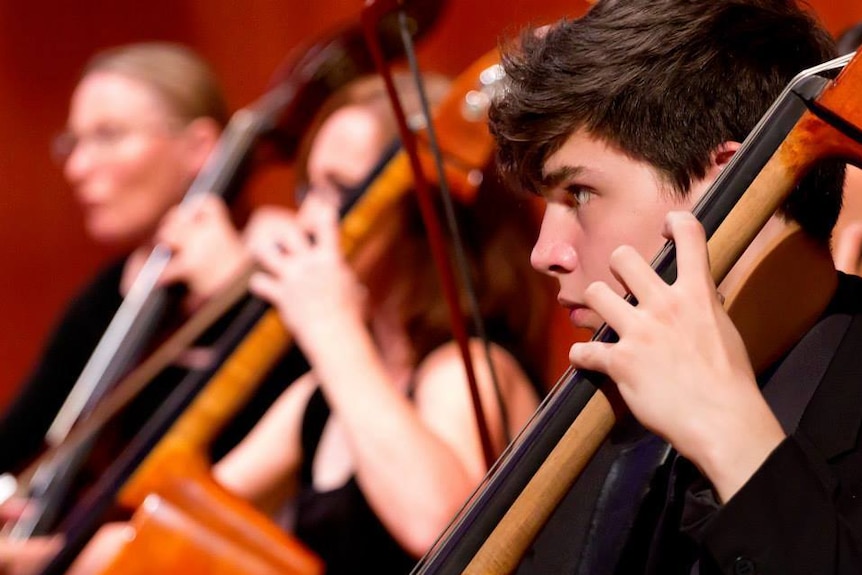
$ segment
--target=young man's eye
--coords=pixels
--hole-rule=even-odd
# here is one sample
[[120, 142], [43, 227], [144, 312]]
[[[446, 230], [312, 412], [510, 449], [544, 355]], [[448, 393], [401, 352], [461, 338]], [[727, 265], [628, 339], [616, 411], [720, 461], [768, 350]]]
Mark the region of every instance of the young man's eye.
[[592, 190], [583, 186], [575, 185], [566, 186], [566, 191], [569, 202], [573, 207], [581, 207], [589, 202], [593, 195]]

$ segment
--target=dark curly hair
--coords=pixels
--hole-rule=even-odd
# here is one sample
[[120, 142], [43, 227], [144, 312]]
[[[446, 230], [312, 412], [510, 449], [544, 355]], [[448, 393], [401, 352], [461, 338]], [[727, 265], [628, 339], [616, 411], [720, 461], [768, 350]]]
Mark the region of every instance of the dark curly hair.
[[[490, 125], [496, 139], [501, 172], [509, 184], [535, 192], [541, 189], [543, 163], [579, 128], [610, 142], [634, 158], [652, 164], [677, 194], [687, 194], [692, 181], [705, 176], [712, 153], [723, 141], [743, 141], [779, 93], [798, 72], [835, 56], [834, 42], [812, 15], [789, 0], [602, 0], [580, 19], [563, 21], [546, 30], [526, 30], [517, 45], [507, 49], [502, 62], [508, 78], [508, 91], [491, 106]], [[782, 211], [819, 240], [827, 242], [841, 206], [843, 163], [826, 162], [809, 174], [792, 194]]]

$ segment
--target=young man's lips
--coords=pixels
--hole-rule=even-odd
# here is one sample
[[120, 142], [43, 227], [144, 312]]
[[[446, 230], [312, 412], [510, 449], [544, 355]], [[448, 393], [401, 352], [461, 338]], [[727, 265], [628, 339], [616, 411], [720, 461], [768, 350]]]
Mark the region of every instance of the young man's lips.
[[558, 298], [559, 304], [567, 309], [569, 313], [569, 318], [571, 323], [578, 325], [578, 317], [584, 313], [580, 310], [586, 310], [588, 309], [585, 305], [576, 303], [562, 298]]
[[574, 305], [569, 308], [569, 313], [570, 321], [575, 324], [579, 326], [578, 318], [582, 315], [583, 311], [587, 310], [586, 306], [580, 305]]

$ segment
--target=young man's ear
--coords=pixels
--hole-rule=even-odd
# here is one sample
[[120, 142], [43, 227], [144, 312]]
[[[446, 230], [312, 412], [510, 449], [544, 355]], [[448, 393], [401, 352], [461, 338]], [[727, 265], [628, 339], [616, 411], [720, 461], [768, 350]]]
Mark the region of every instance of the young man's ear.
[[703, 178], [692, 182], [689, 197], [692, 202], [696, 203], [731, 160], [736, 152], [741, 146], [740, 142], [730, 141], [725, 141], [715, 148], [710, 155], [710, 161]]
[[710, 166], [708, 170], [708, 174], [714, 170], [717, 170], [715, 174], [710, 174], [715, 177], [730, 161], [735, 154], [737, 150], [741, 147], [741, 143], [733, 141], [725, 141], [715, 148], [710, 157]]

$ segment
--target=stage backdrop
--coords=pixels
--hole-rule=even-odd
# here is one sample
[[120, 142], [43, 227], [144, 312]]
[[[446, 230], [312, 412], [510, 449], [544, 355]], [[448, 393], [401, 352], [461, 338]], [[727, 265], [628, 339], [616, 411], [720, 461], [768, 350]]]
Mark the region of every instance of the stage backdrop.
[[[82, 229], [78, 209], [49, 154], [49, 139], [64, 126], [68, 99], [81, 65], [92, 52], [114, 44], [157, 39], [187, 42], [209, 59], [224, 82], [231, 106], [238, 108], [254, 100], [264, 89], [272, 72], [292, 48], [341, 22], [357, 20], [361, 0], [254, 0], [248, 3], [231, 0], [82, 0], [72, 3], [23, 2], [19, 0], [0, 0], [0, 174], [3, 188], [0, 197], [0, 330], [0, 407], [8, 400], [36, 357], [43, 340], [68, 297], [112, 254], [89, 243]], [[578, 16], [588, 5], [582, 0], [451, 0], [436, 27], [419, 48], [422, 66], [453, 75], [526, 24], [540, 24], [565, 15]], [[856, 0], [811, 0], [833, 34], [862, 19], [862, 5]], [[291, 171], [281, 167], [261, 175], [252, 186], [254, 202], [285, 202], [290, 192]]]

